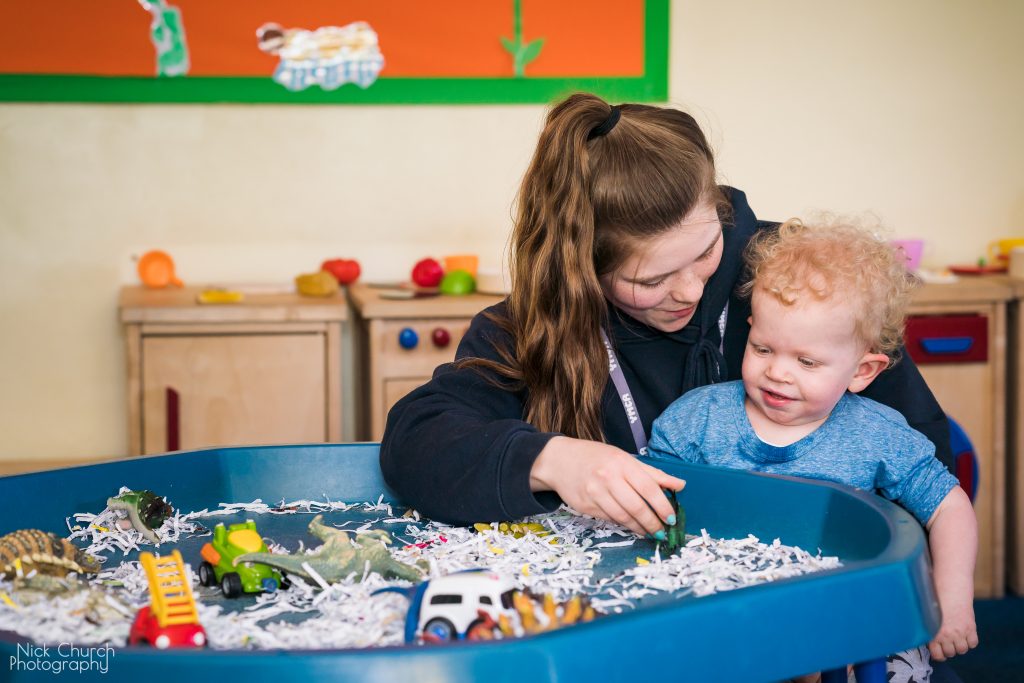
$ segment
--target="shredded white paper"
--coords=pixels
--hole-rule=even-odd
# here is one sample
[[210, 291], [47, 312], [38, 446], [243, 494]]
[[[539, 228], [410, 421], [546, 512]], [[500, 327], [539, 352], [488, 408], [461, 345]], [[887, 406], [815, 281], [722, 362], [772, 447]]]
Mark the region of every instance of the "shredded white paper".
[[[215, 511], [175, 512], [156, 532], [163, 546], [212, 532], [197, 520], [228, 515], [285, 515], [359, 511], [379, 518], [335, 524], [351, 533], [388, 525], [394, 538], [393, 557], [410, 565], [425, 559], [431, 578], [470, 568], [487, 568], [510, 577], [519, 588], [563, 602], [575, 595], [585, 595], [599, 612], [611, 613], [634, 608], [640, 599], [658, 593], [695, 597], [841, 566], [838, 558], [813, 555], [797, 547], [782, 545], [778, 539], [766, 544], [752, 536], [741, 539], [714, 539], [704, 529], [672, 557], [644, 557], [652, 548], [624, 528], [565, 509], [526, 520], [543, 526], [545, 532], [504, 533], [497, 523], [482, 531], [424, 520], [412, 509], [399, 516], [380, 496], [376, 502], [354, 503], [302, 500], [269, 505], [258, 499], [248, 503], [221, 503]], [[200, 621], [207, 633], [209, 646], [216, 649], [361, 648], [402, 644], [407, 598], [393, 592], [372, 596], [372, 591], [389, 586], [409, 587], [409, 582], [385, 579], [367, 569], [329, 585], [308, 561], [303, 565], [314, 581], [293, 577], [291, 588], [225, 602], [217, 589], [199, 586], [197, 574], [189, 567]], [[82, 588], [57, 597], [37, 600], [15, 582], [0, 582], [0, 630], [13, 631], [39, 642], [125, 645], [134, 611], [149, 603], [148, 581], [139, 563], [111, 559], [139, 549], [160, 553], [138, 532], [118, 525], [122, 513], [107, 509], [98, 514], [76, 513], [68, 522], [70, 539], [87, 543], [86, 551], [112, 564]], [[638, 543], [636, 564], [613, 576], [594, 578], [604, 549], [623, 549]], [[271, 551], [310, 555], [319, 548], [318, 540], [290, 549], [268, 540]], [[113, 598], [105, 608], [96, 596]]]

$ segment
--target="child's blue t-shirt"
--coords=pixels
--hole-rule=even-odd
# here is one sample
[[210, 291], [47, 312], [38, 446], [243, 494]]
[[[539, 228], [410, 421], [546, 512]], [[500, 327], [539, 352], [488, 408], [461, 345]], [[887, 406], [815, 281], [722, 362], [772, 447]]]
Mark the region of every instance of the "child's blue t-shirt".
[[811, 434], [788, 446], [773, 446], [762, 441], [753, 430], [744, 406], [745, 392], [741, 380], [695, 388], [672, 403], [653, 424], [648, 454], [653, 458], [679, 458], [687, 462], [707, 464], [727, 468], [828, 480], [868, 491], [876, 491], [910, 511], [922, 524], [926, 524], [943, 499], [958, 482], [934, 456], [934, 445], [924, 436], [910, 427], [900, 413], [875, 401], [847, 392], [838, 403], [827, 420]]

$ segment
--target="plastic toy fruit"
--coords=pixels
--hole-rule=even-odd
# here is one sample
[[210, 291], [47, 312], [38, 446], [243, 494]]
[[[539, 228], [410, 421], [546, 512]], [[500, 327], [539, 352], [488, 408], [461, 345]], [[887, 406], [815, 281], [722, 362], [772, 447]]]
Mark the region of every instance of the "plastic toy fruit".
[[290, 586], [279, 571], [267, 565], [253, 562], [245, 562], [236, 567], [233, 563], [234, 558], [247, 553], [263, 552], [268, 553], [269, 549], [256, 531], [256, 523], [248, 519], [245, 523], [234, 524], [226, 528], [222, 522], [214, 528], [214, 540], [201, 548], [203, 561], [199, 568], [200, 583], [205, 586], [213, 586], [219, 584], [224, 595], [229, 598], [238, 597], [241, 593], [270, 592]]
[[356, 281], [361, 273], [361, 269], [359, 264], [356, 260], [348, 259], [332, 259], [324, 261], [321, 265], [321, 270], [330, 273], [342, 285], [347, 285]]
[[468, 271], [462, 270], [454, 270], [444, 275], [440, 285], [440, 292], [445, 295], [464, 295], [472, 293], [475, 289], [475, 281], [472, 275]]
[[299, 294], [306, 296], [318, 296], [325, 297], [334, 295], [339, 289], [338, 281], [330, 274], [324, 271], [318, 271], [320, 272], [300, 275], [295, 278], [296, 287]]
[[145, 286], [151, 288], [162, 288], [171, 285], [182, 288], [183, 282], [175, 275], [175, 264], [170, 255], [160, 250], [153, 250], [145, 253], [139, 258], [137, 265], [138, 275]]
[[417, 262], [413, 268], [411, 276], [414, 283], [421, 287], [436, 287], [442, 280], [444, 276], [444, 272], [440, 263], [434, 259], [430, 258], [426, 258]]

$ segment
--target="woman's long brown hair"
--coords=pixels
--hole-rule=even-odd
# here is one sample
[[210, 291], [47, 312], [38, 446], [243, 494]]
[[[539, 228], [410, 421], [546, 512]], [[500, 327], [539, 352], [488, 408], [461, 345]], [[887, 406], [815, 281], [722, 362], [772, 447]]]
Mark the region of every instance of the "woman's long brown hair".
[[503, 362], [465, 358], [459, 366], [486, 367], [508, 382], [507, 389], [526, 389], [524, 419], [539, 429], [592, 440], [603, 440], [601, 399], [609, 377], [608, 356], [599, 331], [608, 328], [608, 306], [598, 277], [614, 271], [639, 244], [674, 227], [702, 200], [720, 207], [727, 202], [715, 182], [713, 156], [701, 130], [692, 117], [675, 109], [632, 104], [620, 105], [621, 118], [608, 134], [588, 140], [588, 134], [610, 116], [611, 105], [592, 94], [575, 94], [552, 108], [520, 188], [510, 259], [512, 285], [505, 318], [494, 320], [512, 336], [514, 348], [497, 348]]

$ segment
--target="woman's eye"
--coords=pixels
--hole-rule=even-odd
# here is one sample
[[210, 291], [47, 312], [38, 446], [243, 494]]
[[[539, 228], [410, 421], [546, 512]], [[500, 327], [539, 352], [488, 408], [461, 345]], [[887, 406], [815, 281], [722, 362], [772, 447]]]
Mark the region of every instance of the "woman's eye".
[[706, 260], [711, 257], [715, 250], [715, 248], [721, 238], [721, 233], [718, 239], [709, 247], [707, 251], [700, 255], [697, 260], [700, 261]]
[[644, 288], [654, 288], [659, 286], [664, 283], [664, 279], [658, 279], [660, 280], [650, 281], [645, 282], [643, 281], [637, 282], [636, 284]]

